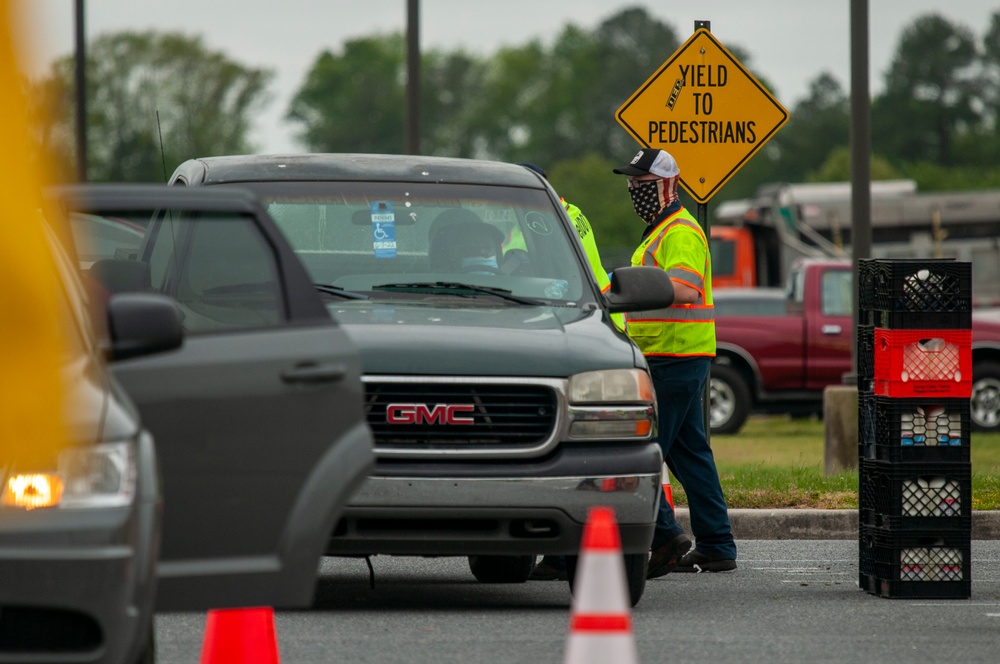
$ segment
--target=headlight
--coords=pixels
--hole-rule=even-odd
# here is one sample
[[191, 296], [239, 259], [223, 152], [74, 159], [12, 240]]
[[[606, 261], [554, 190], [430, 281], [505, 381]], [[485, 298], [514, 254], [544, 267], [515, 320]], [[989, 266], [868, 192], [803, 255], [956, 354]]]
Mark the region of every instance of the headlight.
[[598, 439], [647, 440], [651, 438], [654, 427], [656, 413], [654, 392], [651, 380], [647, 372], [637, 369], [624, 369], [589, 372], [575, 375], [569, 380], [570, 439]]
[[624, 369], [588, 372], [575, 375], [570, 379], [569, 392], [569, 400], [571, 404], [608, 403], [632, 403], [636, 402], [651, 403], [655, 400], [650, 376], [645, 372], [637, 369]]
[[132, 499], [135, 490], [136, 468], [133, 446], [130, 441], [67, 449], [60, 453], [56, 472], [12, 473], [5, 480], [0, 505], [31, 509], [39, 507], [83, 508], [126, 506]]

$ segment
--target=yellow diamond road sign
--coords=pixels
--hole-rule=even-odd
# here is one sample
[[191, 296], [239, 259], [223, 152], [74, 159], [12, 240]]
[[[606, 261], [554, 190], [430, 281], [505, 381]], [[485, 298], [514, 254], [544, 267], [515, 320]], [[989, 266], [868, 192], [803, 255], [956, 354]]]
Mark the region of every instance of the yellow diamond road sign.
[[708, 30], [699, 29], [617, 110], [616, 119], [642, 146], [667, 150], [675, 157], [680, 168], [680, 182], [696, 201], [705, 203], [764, 145], [787, 120], [788, 112], [769, 93]]

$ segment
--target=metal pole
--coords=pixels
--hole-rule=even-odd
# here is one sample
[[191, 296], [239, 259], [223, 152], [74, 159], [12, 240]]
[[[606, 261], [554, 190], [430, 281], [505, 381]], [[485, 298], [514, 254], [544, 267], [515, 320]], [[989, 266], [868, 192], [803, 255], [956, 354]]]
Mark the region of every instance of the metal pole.
[[85, 66], [86, 62], [85, 43], [84, 8], [84, 0], [75, 0], [75, 79], [77, 168], [78, 178], [81, 183], [87, 182], [87, 140], [86, 75]]
[[[850, 151], [851, 155], [852, 268], [857, 282], [859, 260], [870, 257], [872, 240], [871, 223], [871, 196], [870, 181], [871, 145], [869, 67], [869, 31], [868, 0], [851, 0], [850, 8], [851, 42], [851, 110]], [[856, 383], [857, 369], [858, 284], [853, 288], [852, 379], [844, 381]]]
[[407, 131], [407, 149], [409, 154], [420, 154], [420, 70], [419, 21], [419, 0], [407, 0], [407, 106], [408, 110]]
[[[711, 439], [710, 423], [711, 415], [711, 377], [706, 382], [703, 394], [703, 409], [704, 425], [707, 441]], [[697, 221], [701, 226], [706, 239], [710, 238], [710, 224], [707, 203], [701, 203], [699, 202], [697, 206]], [[702, 28], [710, 32], [711, 30], [711, 22], [707, 20], [694, 20], [694, 27], [695, 31]]]

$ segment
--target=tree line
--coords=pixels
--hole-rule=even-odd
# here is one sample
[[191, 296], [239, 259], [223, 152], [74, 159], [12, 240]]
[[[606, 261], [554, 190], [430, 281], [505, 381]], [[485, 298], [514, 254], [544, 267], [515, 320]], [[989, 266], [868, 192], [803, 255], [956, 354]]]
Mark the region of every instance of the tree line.
[[[609, 171], [639, 147], [613, 117], [617, 109], [682, 43], [676, 27], [635, 6], [613, 14], [590, 31], [568, 24], [548, 47], [536, 39], [480, 57], [463, 51], [427, 50], [421, 56], [421, 145], [423, 154], [534, 162], [547, 170], [555, 190], [582, 208], [595, 227], [604, 254], [618, 255], [634, 245], [640, 229], [620, 180]], [[94, 181], [161, 181], [178, 163], [190, 157], [255, 152], [250, 130], [255, 116], [271, 100], [268, 88], [274, 72], [241, 64], [206, 45], [200, 37], [173, 33], [125, 32], [98, 36], [87, 46], [88, 175]], [[919, 16], [901, 32], [881, 93], [872, 99], [872, 178], [913, 178], [921, 191], [1000, 188], [1000, 10], [981, 35], [936, 13]], [[315, 58], [284, 115], [306, 151], [400, 153], [406, 150], [406, 45], [403, 33], [350, 39], [339, 51], [323, 51]], [[789, 106], [789, 122], [710, 200], [709, 209], [727, 200], [752, 196], [761, 183], [849, 180], [850, 102], [844, 87], [830, 72], [820, 72], [811, 82], [807, 96]], [[63, 179], [74, 179], [74, 60], [71, 55], [56, 61], [43, 79], [25, 82], [37, 109], [35, 131], [39, 147], [53, 155]], [[754, 67], [750, 52], [728, 43], [727, 48], [778, 99], [781, 93]]]

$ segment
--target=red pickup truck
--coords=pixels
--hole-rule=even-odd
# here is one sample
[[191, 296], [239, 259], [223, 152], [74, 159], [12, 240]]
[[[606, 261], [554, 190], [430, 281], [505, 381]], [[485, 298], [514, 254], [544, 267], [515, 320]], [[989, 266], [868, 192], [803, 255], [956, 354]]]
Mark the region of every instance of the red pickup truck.
[[[832, 259], [800, 259], [791, 267], [786, 288], [718, 288], [714, 291], [718, 350], [711, 372], [710, 391], [710, 423], [712, 434], [738, 433], [751, 412], [803, 415], [821, 414], [825, 386], [844, 383], [844, 376], [852, 371], [852, 316], [854, 277], [851, 261]], [[972, 372], [971, 423], [974, 430], [1000, 431], [1000, 310], [972, 309]]]

